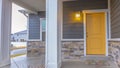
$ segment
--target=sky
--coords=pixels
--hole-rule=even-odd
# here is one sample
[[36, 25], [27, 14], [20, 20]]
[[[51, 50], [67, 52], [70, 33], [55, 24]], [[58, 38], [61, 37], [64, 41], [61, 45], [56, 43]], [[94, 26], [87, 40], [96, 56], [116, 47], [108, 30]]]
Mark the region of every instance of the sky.
[[25, 9], [21, 7], [16, 5], [16, 4], [13, 3], [12, 6], [12, 25], [11, 32], [12, 34], [17, 32], [22, 31], [27, 29], [27, 19], [23, 14], [18, 11], [18, 10]]

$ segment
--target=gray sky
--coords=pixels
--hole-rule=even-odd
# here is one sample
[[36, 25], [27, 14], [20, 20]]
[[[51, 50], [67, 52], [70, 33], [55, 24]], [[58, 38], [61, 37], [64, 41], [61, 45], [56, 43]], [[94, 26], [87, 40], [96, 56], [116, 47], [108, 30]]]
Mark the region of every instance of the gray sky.
[[21, 13], [17, 11], [23, 9], [23, 8], [18, 6], [14, 4], [12, 6], [12, 24], [11, 33], [14, 33], [27, 29], [27, 18]]

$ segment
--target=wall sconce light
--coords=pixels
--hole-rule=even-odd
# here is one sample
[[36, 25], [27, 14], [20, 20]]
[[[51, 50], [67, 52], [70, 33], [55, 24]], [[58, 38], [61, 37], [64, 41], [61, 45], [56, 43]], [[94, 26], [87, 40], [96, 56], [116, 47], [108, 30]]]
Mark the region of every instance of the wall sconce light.
[[76, 18], [80, 18], [81, 14], [80, 13], [76, 13], [75, 16]]
[[83, 17], [82, 12], [78, 11], [79, 12], [75, 12], [75, 17], [74, 15], [75, 18], [73, 19], [77, 22], [82, 22]]

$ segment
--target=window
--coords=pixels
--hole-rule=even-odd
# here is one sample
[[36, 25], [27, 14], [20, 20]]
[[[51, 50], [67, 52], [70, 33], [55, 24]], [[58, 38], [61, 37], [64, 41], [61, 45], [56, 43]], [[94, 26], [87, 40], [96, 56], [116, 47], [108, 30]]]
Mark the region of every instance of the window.
[[41, 27], [41, 31], [40, 35], [41, 33], [41, 39], [42, 37], [41, 41], [45, 41], [46, 29], [46, 19], [44, 18], [40, 18]]
[[41, 18], [40, 20], [41, 24], [42, 32], [45, 32], [46, 30], [46, 19], [45, 18]]

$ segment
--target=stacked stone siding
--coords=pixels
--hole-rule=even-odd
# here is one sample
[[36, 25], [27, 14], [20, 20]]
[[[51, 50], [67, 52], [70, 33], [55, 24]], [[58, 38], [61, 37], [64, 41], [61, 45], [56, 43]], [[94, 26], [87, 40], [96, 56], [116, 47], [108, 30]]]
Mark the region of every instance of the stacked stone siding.
[[28, 41], [27, 44], [27, 56], [30, 57], [37, 57], [45, 54], [45, 42], [35, 41]]
[[63, 61], [68, 60], [80, 60], [80, 57], [83, 56], [84, 56], [84, 42], [62, 42], [62, 59]]
[[120, 42], [110, 41], [109, 44], [109, 54], [112, 58], [112, 59], [119, 67], [120, 68]]
[[[62, 42], [61, 44], [62, 48], [61, 53], [62, 51], [62, 61], [71, 60], [69, 61], [74, 60], [78, 60], [79, 61], [82, 55], [83, 57], [84, 55], [84, 42], [83, 41], [79, 42], [71, 42], [65, 41], [67, 42]], [[35, 41], [28, 41], [27, 54], [28, 57], [37, 57], [43, 55], [45, 55], [45, 42]], [[110, 41], [109, 44], [109, 56], [111, 56], [113, 61], [116, 62], [116, 65], [117, 63], [120, 68], [120, 42], [116, 42]]]
[[[62, 42], [62, 58], [63, 62], [65, 60], [80, 60], [80, 57], [83, 56], [84, 56], [84, 42]], [[45, 55], [45, 42], [35, 41], [28, 41], [27, 45], [28, 43], [27, 52], [27, 56], [30, 57], [35, 57], [43, 55]]]

